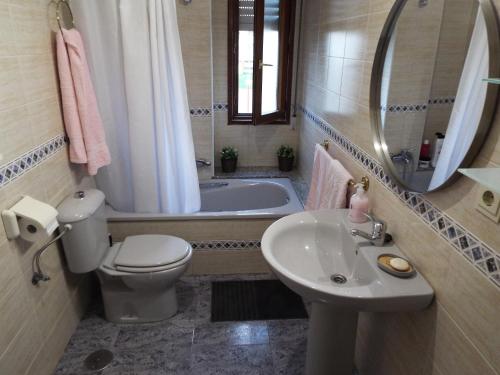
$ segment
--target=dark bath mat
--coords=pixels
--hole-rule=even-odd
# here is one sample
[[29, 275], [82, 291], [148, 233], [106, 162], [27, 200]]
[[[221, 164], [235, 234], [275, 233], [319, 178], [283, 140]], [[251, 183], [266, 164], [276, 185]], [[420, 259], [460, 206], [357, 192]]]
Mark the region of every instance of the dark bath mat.
[[278, 280], [258, 280], [254, 281], [230, 281], [212, 282], [211, 318], [211, 322], [232, 321], [268, 320], [279, 319], [298, 319], [307, 318], [307, 314], [301, 297], [288, 288]]

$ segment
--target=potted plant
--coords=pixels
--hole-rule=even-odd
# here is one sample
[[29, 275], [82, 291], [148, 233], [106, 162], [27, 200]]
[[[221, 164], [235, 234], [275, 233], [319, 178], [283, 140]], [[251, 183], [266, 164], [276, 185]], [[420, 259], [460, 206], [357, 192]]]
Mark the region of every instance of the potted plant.
[[221, 155], [221, 161], [222, 171], [225, 173], [230, 173], [235, 172], [237, 164], [238, 154], [238, 150], [235, 148], [231, 146], [227, 146], [222, 148]]
[[287, 145], [281, 145], [278, 150], [277, 153], [279, 166], [279, 170], [287, 172], [292, 170], [293, 169], [294, 161], [294, 149], [291, 147]]

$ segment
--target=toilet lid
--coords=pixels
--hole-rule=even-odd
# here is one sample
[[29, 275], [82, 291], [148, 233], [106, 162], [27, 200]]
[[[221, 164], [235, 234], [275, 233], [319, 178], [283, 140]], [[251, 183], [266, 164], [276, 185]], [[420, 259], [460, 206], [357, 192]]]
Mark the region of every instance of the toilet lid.
[[114, 262], [116, 266], [133, 267], [158, 267], [177, 262], [184, 258], [188, 255], [190, 248], [190, 244], [184, 240], [178, 237], [163, 235], [140, 235], [127, 237], [119, 250]]

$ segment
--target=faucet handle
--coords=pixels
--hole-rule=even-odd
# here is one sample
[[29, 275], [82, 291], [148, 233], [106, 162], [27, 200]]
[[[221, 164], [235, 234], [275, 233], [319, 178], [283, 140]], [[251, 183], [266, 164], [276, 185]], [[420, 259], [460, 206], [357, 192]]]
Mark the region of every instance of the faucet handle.
[[384, 221], [377, 218], [373, 215], [371, 214], [365, 213], [365, 216], [371, 221], [372, 225], [372, 238], [377, 239], [386, 237], [385, 236], [385, 234], [387, 227], [386, 223]]
[[378, 224], [380, 224], [384, 226], [385, 228], [386, 224], [384, 221], [377, 218], [372, 214], [366, 213], [363, 214], [370, 220], [374, 227], [375, 226]]

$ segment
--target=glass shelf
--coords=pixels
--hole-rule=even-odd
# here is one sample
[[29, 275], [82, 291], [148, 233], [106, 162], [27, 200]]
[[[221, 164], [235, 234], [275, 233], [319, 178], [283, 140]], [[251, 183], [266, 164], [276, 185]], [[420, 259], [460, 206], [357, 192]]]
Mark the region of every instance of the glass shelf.
[[483, 79], [484, 82], [493, 83], [491, 84], [496, 84], [500, 85], [500, 78], [486, 78], [488, 79]]
[[459, 172], [491, 190], [497, 193], [500, 193], [500, 168], [470, 168], [468, 169], [458, 169]]

